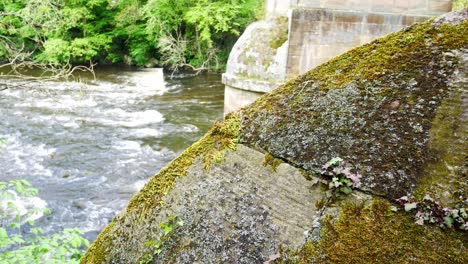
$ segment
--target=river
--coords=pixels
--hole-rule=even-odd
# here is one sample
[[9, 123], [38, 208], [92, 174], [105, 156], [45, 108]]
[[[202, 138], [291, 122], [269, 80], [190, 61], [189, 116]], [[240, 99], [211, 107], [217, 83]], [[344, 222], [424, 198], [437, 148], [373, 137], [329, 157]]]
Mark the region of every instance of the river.
[[[158, 69], [142, 70], [133, 69], [103, 68], [96, 70], [96, 80], [87, 80], [86, 84], [79, 82], [48, 82], [39, 87], [11, 88], [0, 92], [0, 138], [6, 139], [6, 147], [0, 151], [0, 181], [27, 179], [39, 192], [39, 197], [45, 201], [53, 213], [38, 220], [37, 224], [49, 234], [68, 227], [80, 228], [89, 240], [94, 240], [99, 231], [105, 227], [116, 213], [123, 209], [131, 197], [144, 185], [147, 180], [208, 130], [215, 120], [221, 119], [223, 114], [223, 86], [218, 75], [206, 75], [176, 74], [171, 78], [162, 78]], [[15, 86], [15, 80], [0, 80]]]

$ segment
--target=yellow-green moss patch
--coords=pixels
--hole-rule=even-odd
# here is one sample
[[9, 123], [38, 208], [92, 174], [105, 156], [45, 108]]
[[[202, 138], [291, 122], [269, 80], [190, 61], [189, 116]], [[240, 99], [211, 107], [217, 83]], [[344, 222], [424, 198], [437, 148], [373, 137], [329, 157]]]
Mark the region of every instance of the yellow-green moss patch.
[[184, 151], [180, 156], [175, 159], [160, 171], [156, 176], [152, 177], [139, 193], [132, 198], [128, 205], [128, 210], [132, 208], [154, 208], [165, 194], [169, 191], [175, 179], [186, 175], [188, 167], [193, 164], [194, 160], [202, 154], [204, 155], [202, 158], [206, 169], [209, 169], [212, 161], [220, 161], [220, 152], [229, 149], [235, 150], [236, 146], [239, 141], [240, 122], [237, 114], [232, 114], [227, 116], [224, 122], [215, 124], [211, 130], [202, 138]]
[[430, 152], [436, 157], [425, 167], [423, 174], [426, 176], [422, 178], [415, 193], [416, 198], [421, 199], [428, 194], [432, 197], [441, 202], [443, 206], [447, 206], [452, 207], [465, 201], [468, 190], [467, 162], [466, 157], [468, 148], [468, 144], [466, 140], [468, 137], [467, 122], [463, 119], [464, 111], [464, 107], [462, 102], [463, 94], [460, 92], [455, 94], [441, 105], [432, 123], [430, 133], [429, 144]]
[[271, 39], [270, 43], [269, 43], [271, 48], [276, 50], [277, 49], [283, 45], [288, 39], [288, 17], [282, 16], [276, 18], [277, 23], [278, 25], [277, 30], [279, 31], [275, 32], [272, 32]]
[[336, 222], [332, 223], [329, 218], [325, 220], [325, 226], [322, 230], [320, 242], [307, 242], [300, 251], [292, 252], [288, 250], [282, 253], [282, 257], [273, 263], [368, 263], [468, 263], [468, 252], [466, 248], [467, 239], [464, 233], [451, 230], [443, 230], [437, 227], [416, 225], [411, 215], [401, 212], [391, 212], [389, 203], [384, 200], [376, 199], [368, 206], [349, 204], [343, 207], [343, 210]]
[[275, 158], [275, 157], [268, 153], [266, 153], [262, 165], [269, 168], [273, 171], [276, 172], [277, 167], [282, 163], [284, 162], [280, 159]]

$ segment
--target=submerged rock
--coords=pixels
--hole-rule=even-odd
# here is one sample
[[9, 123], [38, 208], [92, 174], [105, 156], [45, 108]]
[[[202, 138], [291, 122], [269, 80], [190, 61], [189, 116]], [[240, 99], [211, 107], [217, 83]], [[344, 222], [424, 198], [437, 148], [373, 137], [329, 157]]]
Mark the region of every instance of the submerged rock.
[[[126, 209], [104, 229], [83, 258], [81, 263], [262, 263], [266, 261], [290, 263], [336, 263], [349, 261], [355, 263], [392, 263], [409, 262], [432, 263], [466, 263], [468, 256], [466, 249], [466, 236], [459, 231], [445, 231], [436, 227], [417, 226], [409, 214], [390, 209], [392, 199], [409, 193], [421, 197], [428, 194], [445, 205], [466, 207], [467, 93], [468, 9], [399, 31], [348, 52], [289, 82], [237, 113], [229, 115], [223, 123], [217, 123], [210, 132], [154, 176], [130, 202]], [[361, 189], [339, 199], [332, 199], [319, 173], [325, 163], [336, 156], [348, 161], [354, 172], [361, 174]]]

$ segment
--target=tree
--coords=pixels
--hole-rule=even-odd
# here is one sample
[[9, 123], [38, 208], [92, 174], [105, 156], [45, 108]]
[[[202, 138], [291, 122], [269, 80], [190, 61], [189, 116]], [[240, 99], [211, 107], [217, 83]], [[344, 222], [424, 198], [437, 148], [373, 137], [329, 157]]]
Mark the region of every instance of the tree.
[[[3, 76], [17, 77], [28, 82], [34, 82], [47, 80], [66, 79], [70, 78], [76, 70], [81, 70], [92, 71], [93, 63], [90, 62], [89, 66], [80, 65], [76, 66], [72, 66], [72, 58], [71, 54], [72, 48], [67, 41], [58, 37], [68, 21], [62, 7], [56, 1], [48, 0], [27, 0], [20, 1], [6, 0], [0, 4], [0, 61], [2, 61], [0, 68]], [[38, 69], [43, 73], [38, 76], [28, 74], [28, 70], [33, 68]], [[5, 83], [3, 89], [8, 88]]]
[[70, 78], [75, 70], [85, 70], [92, 71], [92, 66], [96, 63], [118, 63], [123, 62], [140, 66], [156, 63], [174, 69], [188, 67], [197, 70], [219, 70], [224, 66], [229, 52], [239, 35], [251, 21], [255, 19], [256, 11], [261, 9], [262, 0], [97, 0], [5, 0], [0, 3], [0, 63], [0, 70], [10, 69], [6, 73], [30, 80], [36, 78], [23, 74], [29, 67], [37, 67], [45, 73], [38, 79], [53, 79]]
[[238, 36], [245, 28], [251, 22], [255, 19], [256, 11], [260, 9], [263, 1], [259, 0], [197, 0], [193, 1], [185, 0], [178, 1], [174, 0], [150, 0], [145, 7], [145, 14], [147, 18], [147, 32], [156, 44], [161, 55], [161, 59], [164, 65], [169, 65], [174, 69], [181, 67], [189, 67], [195, 70], [221, 69], [220, 60], [226, 62], [228, 53]]

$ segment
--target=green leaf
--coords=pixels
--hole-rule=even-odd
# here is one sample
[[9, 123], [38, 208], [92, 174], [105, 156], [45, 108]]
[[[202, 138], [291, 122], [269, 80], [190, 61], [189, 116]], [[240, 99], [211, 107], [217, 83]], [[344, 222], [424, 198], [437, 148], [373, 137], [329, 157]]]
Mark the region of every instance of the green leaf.
[[448, 216], [447, 216], [443, 218], [444, 220], [444, 224], [449, 228], [451, 228], [453, 226], [454, 220], [452, 217]]
[[149, 246], [153, 245], [154, 241], [147, 241], [145, 244], [146, 247], [151, 247]]
[[15, 186], [16, 184], [16, 189], [17, 193], [21, 195], [22, 194], [25, 192], [25, 189], [22, 182], [20, 181], [16, 181]]
[[173, 226], [171, 225], [164, 225], [163, 230], [165, 234], [167, 234], [171, 232], [172, 232], [173, 228]]
[[342, 186], [340, 189], [343, 193], [348, 194], [352, 193], [352, 189], [350, 187], [346, 186]]
[[405, 204], [405, 206], [404, 207], [406, 212], [408, 212], [412, 210], [417, 208], [418, 203], [414, 202], [413, 203], [409, 203]]

